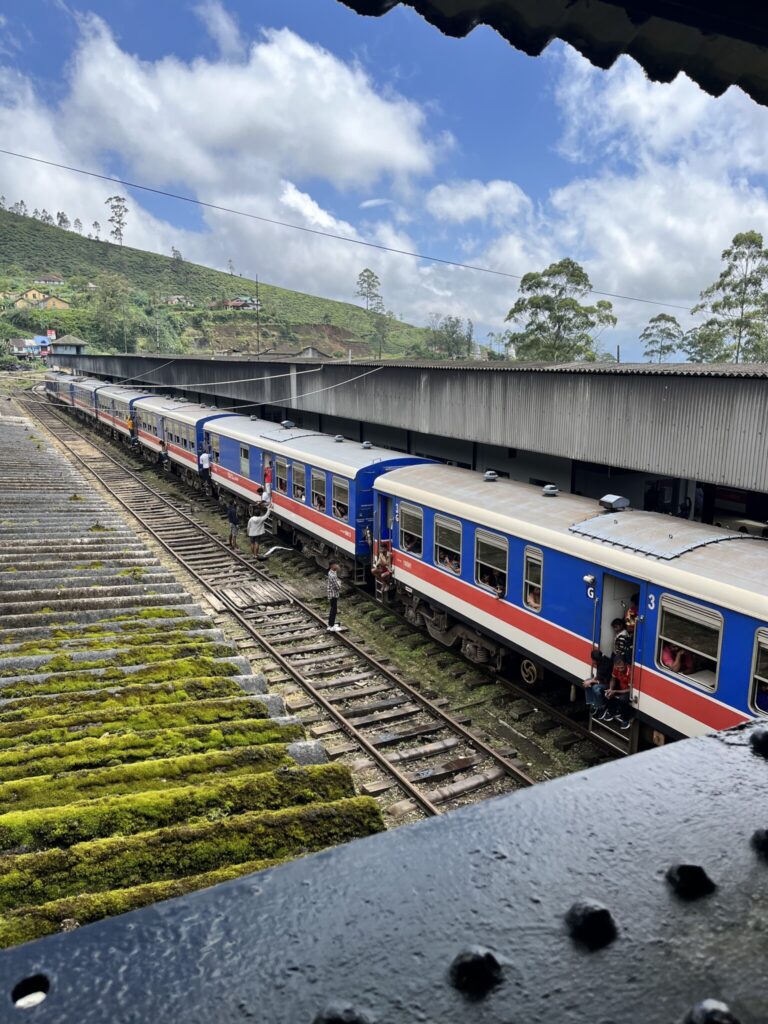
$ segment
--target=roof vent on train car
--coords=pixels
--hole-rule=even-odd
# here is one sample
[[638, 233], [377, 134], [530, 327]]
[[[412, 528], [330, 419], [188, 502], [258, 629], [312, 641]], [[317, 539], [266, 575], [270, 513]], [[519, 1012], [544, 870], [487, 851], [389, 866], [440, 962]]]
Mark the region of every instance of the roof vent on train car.
[[252, 421], [256, 421], [258, 420], [258, 416], [254, 414], [250, 414], [249, 419]]
[[372, 442], [368, 441], [363, 441], [361, 445], [363, 449], [369, 450], [373, 448], [373, 446]]
[[612, 494], [609, 494], [602, 497], [599, 501], [600, 506], [607, 511], [612, 512], [617, 512], [628, 508], [630, 504], [629, 500], [624, 497]]
[[485, 482], [494, 482], [498, 480], [498, 473], [493, 470], [486, 470], [483, 478]]
[[293, 429], [295, 425], [294, 421], [288, 419], [281, 421], [280, 426], [284, 429], [288, 430]]
[[336, 435], [335, 435], [334, 439], [336, 443], [340, 443], [344, 442], [345, 438], [344, 435], [338, 434]]
[[553, 497], [559, 495], [559, 489], [556, 485], [552, 484], [545, 484], [542, 489], [542, 495], [548, 497]]

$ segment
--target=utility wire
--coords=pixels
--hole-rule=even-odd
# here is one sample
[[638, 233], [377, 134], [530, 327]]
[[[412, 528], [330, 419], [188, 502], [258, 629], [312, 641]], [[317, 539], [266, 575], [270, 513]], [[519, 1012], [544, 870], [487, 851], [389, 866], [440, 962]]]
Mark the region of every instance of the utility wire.
[[[186, 196], [140, 184], [123, 179], [21, 153], [0, 148], [2, 154], [106, 181], [206, 208], [255, 220], [260, 222], [398, 255], [406, 256], [430, 262], [519, 281], [524, 276], [478, 265], [468, 264], [449, 259], [392, 247], [366, 240], [282, 221], [204, 201], [190, 196]], [[689, 313], [691, 307], [595, 289], [590, 289], [591, 294], [617, 299], [682, 310]]]
[[[162, 384], [142, 383], [141, 387], [150, 388], [184, 390], [190, 390], [194, 391], [204, 387], [238, 383], [249, 383], [280, 379], [291, 376], [291, 372], [287, 373], [229, 380], [205, 382], [190, 384], [174, 384], [168, 383]], [[321, 372], [323, 366], [301, 371], [296, 371], [296, 375]], [[132, 381], [138, 378], [125, 378]], [[116, 384], [121, 382], [113, 382]]]
[[329, 391], [349, 384], [381, 370], [385, 368], [384, 366], [378, 366], [374, 368], [356, 376], [334, 384], [309, 391], [292, 396], [287, 396], [281, 399], [249, 403], [244, 405], [235, 405], [227, 407], [216, 406], [216, 410], [227, 411], [236, 410], [255, 407], [264, 405], [273, 406], [288, 406], [292, 402], [297, 399]]

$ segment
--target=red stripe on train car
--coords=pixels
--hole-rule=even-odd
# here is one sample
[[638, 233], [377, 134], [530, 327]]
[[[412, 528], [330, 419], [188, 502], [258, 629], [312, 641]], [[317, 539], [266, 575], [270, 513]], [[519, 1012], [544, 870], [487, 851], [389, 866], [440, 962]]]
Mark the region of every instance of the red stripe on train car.
[[647, 667], [637, 666], [635, 670], [635, 687], [641, 696], [646, 695], [716, 730], [729, 728], [749, 720], [749, 716], [735, 709], [723, 705], [713, 697], [689, 688], [683, 683], [669, 678]]
[[189, 462], [196, 466], [198, 465], [196, 457], [175, 444], [167, 443], [168, 451]]

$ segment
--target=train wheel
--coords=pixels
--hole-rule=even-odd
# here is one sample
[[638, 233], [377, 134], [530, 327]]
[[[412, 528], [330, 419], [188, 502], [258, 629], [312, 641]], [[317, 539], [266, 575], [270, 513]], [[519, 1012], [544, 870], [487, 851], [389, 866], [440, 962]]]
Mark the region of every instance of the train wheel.
[[529, 686], [533, 686], [542, 679], [543, 675], [541, 667], [531, 659], [525, 658], [520, 661], [520, 675], [523, 682]]

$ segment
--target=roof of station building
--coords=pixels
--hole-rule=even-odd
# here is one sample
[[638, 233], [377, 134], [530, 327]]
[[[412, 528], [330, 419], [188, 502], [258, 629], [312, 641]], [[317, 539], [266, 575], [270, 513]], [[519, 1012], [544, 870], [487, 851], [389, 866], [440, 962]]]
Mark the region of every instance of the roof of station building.
[[545, 373], [628, 376], [639, 375], [659, 377], [670, 376], [743, 378], [768, 378], [768, 363], [680, 363], [670, 364], [598, 362], [545, 363], [493, 360], [424, 360], [355, 360], [355, 366], [377, 366], [456, 371], [530, 373]]
[[169, 396], [149, 396], [138, 399], [136, 408], [147, 411], [188, 424], [196, 423], [203, 419], [214, 417], [225, 417], [233, 415], [226, 410], [220, 410], [212, 406], [175, 399]]
[[541, 487], [504, 479], [487, 482], [481, 473], [440, 464], [424, 464], [394, 469], [375, 482], [376, 489], [510, 535], [558, 549], [642, 579], [650, 577], [663, 584], [676, 585], [684, 592], [714, 602], [722, 601], [750, 615], [768, 614], [768, 542], [745, 534], [664, 515], [629, 509], [619, 512], [606, 512], [595, 500], [572, 494], [545, 495]]
[[[608, 69], [623, 53], [634, 58], [654, 81], [670, 82], [682, 71], [708, 93], [718, 96], [734, 84], [760, 103], [768, 106], [768, 63], [765, 58], [768, 41], [768, 6], [749, 0], [734, 0], [726, 5], [719, 0], [533, 0], [402, 0], [445, 34], [456, 37], [465, 36], [479, 25], [489, 25], [514, 47], [530, 55], [539, 55], [555, 38], [569, 43], [596, 66]], [[360, 14], [381, 16], [398, 5], [399, 0], [341, 0]]]

